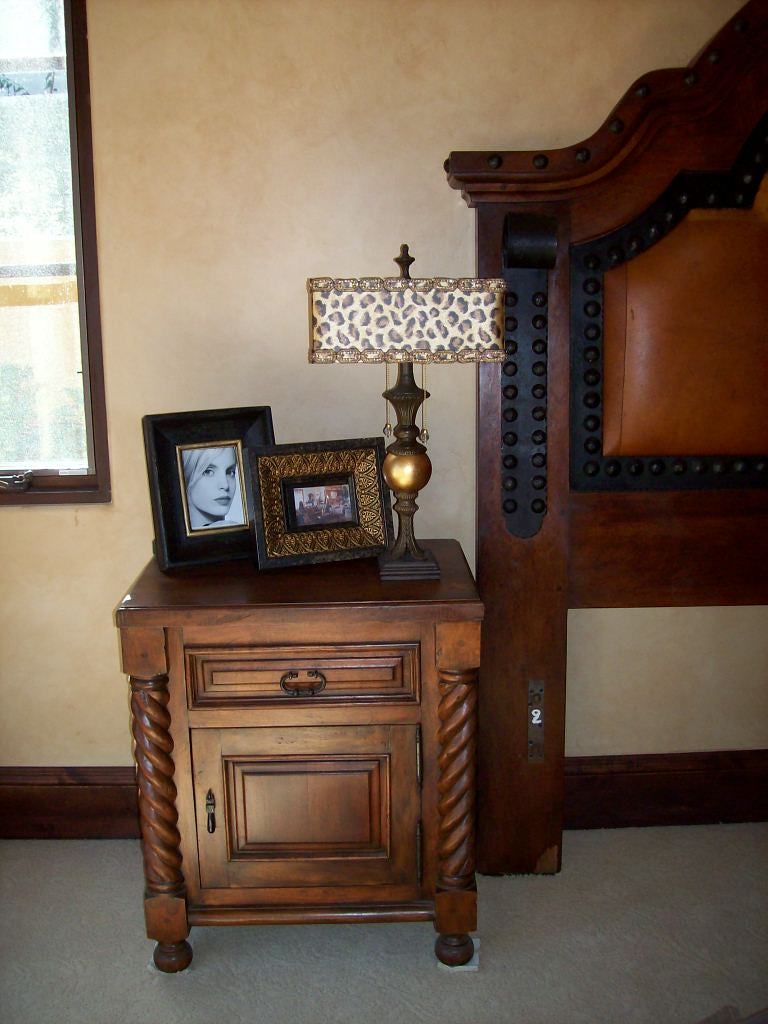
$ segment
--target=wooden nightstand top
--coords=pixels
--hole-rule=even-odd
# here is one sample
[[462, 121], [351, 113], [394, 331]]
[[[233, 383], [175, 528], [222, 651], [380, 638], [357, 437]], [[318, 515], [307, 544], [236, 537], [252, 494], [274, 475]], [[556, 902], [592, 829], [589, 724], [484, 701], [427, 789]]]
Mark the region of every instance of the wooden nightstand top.
[[451, 619], [461, 605], [463, 618], [482, 619], [483, 610], [474, 581], [459, 544], [454, 540], [430, 540], [422, 542], [432, 550], [441, 567], [441, 580], [380, 582], [377, 560], [373, 558], [259, 572], [250, 561], [234, 561], [164, 573], [159, 570], [154, 559], [147, 565], [118, 606], [116, 616], [118, 626], [135, 622], [135, 613], [206, 608], [237, 610], [267, 607], [316, 608], [334, 606], [451, 606]]

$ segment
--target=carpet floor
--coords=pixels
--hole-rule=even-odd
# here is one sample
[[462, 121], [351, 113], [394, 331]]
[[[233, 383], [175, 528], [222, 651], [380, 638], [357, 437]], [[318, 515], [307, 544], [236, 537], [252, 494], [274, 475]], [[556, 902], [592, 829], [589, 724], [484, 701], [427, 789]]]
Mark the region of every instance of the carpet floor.
[[155, 970], [143, 928], [141, 856], [138, 841], [7, 841], [0, 844], [0, 1021], [5, 1024], [363, 1024], [697, 1024], [730, 1024], [737, 1021], [768, 1022], [768, 952], [768, 824], [759, 824], [566, 832], [562, 872], [556, 876], [479, 877], [479, 970], [449, 971], [438, 968], [432, 952], [434, 934], [430, 924], [194, 928], [190, 937], [195, 956], [189, 971], [168, 977]]

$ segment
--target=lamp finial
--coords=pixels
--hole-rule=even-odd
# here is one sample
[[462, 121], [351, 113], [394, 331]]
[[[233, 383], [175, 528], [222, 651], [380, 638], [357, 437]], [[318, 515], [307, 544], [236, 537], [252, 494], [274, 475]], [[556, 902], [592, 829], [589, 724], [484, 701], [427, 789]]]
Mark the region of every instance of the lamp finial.
[[394, 258], [394, 262], [398, 264], [401, 278], [406, 279], [410, 279], [410, 266], [415, 262], [415, 258], [410, 255], [408, 244], [402, 243], [400, 249], [400, 255]]

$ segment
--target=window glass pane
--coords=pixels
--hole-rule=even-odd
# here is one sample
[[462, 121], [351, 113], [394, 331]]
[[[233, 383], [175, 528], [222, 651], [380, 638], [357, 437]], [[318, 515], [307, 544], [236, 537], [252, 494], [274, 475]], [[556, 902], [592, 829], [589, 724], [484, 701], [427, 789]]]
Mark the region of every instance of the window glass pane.
[[89, 467], [76, 267], [67, 74], [63, 0], [0, 0], [0, 273], [0, 469], [30, 468], [84, 471]]

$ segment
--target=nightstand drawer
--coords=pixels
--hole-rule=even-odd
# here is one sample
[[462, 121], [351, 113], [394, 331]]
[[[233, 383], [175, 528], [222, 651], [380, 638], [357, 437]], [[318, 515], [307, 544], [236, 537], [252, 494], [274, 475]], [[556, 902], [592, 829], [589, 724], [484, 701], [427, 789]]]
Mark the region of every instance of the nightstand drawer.
[[401, 643], [394, 645], [371, 643], [266, 647], [189, 647], [185, 650], [189, 706], [193, 708], [291, 702], [342, 702], [354, 698], [356, 703], [366, 699], [377, 702], [417, 703], [419, 698], [419, 643]]

